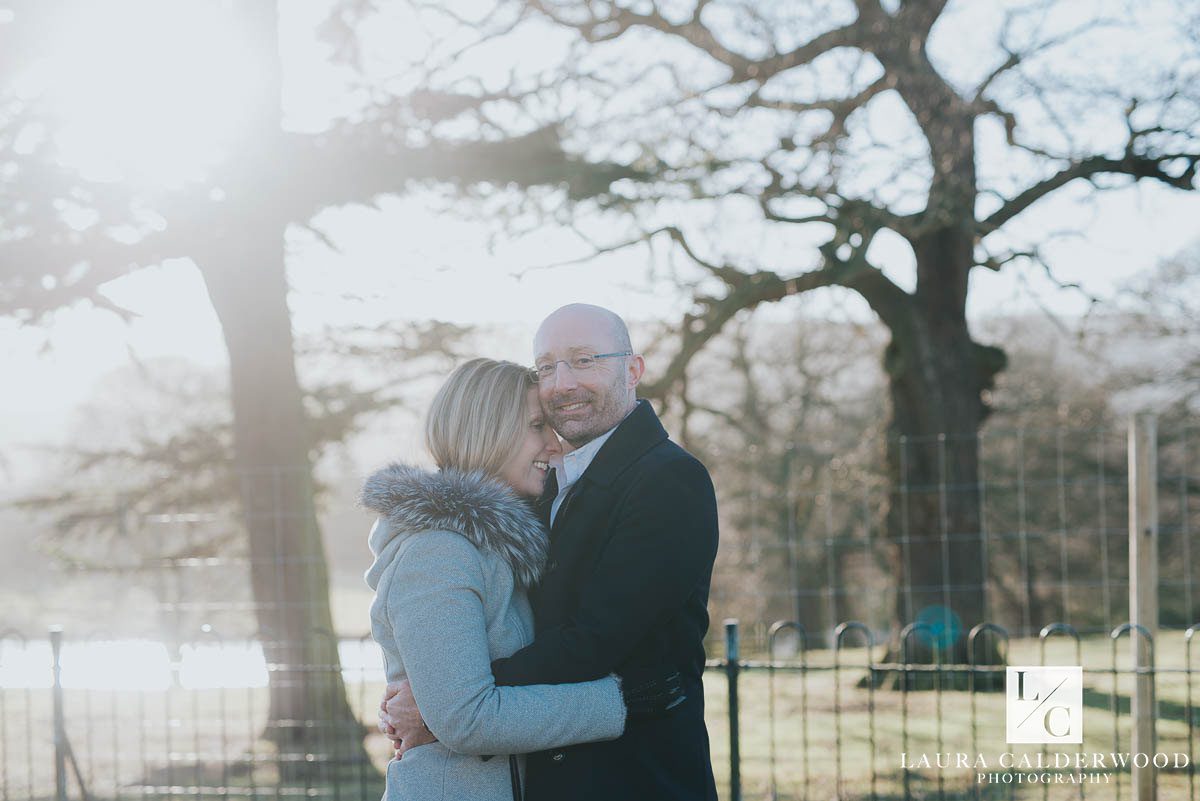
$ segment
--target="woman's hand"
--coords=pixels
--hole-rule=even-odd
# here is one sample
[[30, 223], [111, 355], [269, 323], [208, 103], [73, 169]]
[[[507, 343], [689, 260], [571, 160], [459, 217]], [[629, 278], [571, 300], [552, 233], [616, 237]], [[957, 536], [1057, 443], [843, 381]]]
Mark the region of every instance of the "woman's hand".
[[433, 735], [424, 722], [417, 707], [408, 680], [406, 679], [396, 682], [389, 682], [386, 686], [379, 713], [379, 730], [392, 741], [396, 759], [401, 759], [404, 753], [416, 747], [437, 741], [437, 737]]

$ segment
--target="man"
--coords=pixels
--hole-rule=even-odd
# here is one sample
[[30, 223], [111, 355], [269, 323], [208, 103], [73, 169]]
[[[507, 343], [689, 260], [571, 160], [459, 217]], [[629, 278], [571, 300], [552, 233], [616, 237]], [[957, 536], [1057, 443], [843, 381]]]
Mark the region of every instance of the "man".
[[[526, 801], [626, 801], [715, 801], [716, 794], [703, 715], [703, 638], [708, 626], [707, 601], [718, 536], [715, 495], [705, 466], [670, 440], [649, 403], [635, 398], [645, 361], [633, 351], [624, 321], [605, 308], [575, 303], [554, 311], [539, 327], [534, 342], [539, 396], [548, 419], [570, 448], [538, 506], [551, 531], [549, 562], [541, 584], [530, 593], [536, 620], [535, 643], [491, 665], [498, 685], [528, 685], [586, 681], [612, 673], [651, 676], [678, 670], [686, 698], [660, 717], [629, 721], [619, 740], [566, 747], [530, 755], [527, 760]], [[406, 685], [393, 697], [385, 696], [380, 726], [400, 743], [401, 752], [428, 740]]]

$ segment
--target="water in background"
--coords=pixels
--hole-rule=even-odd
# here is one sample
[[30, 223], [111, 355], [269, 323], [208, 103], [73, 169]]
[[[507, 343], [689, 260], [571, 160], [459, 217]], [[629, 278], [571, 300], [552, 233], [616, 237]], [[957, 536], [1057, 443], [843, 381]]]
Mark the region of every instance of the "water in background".
[[[261, 644], [253, 641], [187, 644], [180, 647], [178, 664], [173, 666], [168, 647], [158, 640], [124, 640], [64, 643], [62, 650], [62, 685], [68, 689], [121, 690], [166, 690], [174, 686], [193, 689], [264, 687], [268, 684], [268, 671]], [[49, 640], [26, 641], [5, 639], [0, 641], [0, 689], [47, 688], [52, 686], [52, 652]], [[348, 681], [383, 681], [382, 653], [372, 640], [339, 641], [339, 654], [344, 678]], [[178, 671], [178, 682], [173, 682], [173, 667]]]

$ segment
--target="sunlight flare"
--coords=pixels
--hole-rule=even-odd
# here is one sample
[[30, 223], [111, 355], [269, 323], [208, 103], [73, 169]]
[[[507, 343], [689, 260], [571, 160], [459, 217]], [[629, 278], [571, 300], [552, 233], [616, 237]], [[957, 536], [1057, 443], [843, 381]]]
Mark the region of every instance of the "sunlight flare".
[[58, 122], [54, 135], [61, 161], [93, 179], [169, 187], [204, 177], [204, 172], [238, 136], [240, 120], [254, 93], [254, 73], [250, 44], [237, 25], [229, 3], [161, 3], [144, 0], [123, 0], [83, 5], [61, 23], [41, 58], [30, 64], [18, 83], [30, 99], [38, 98]]

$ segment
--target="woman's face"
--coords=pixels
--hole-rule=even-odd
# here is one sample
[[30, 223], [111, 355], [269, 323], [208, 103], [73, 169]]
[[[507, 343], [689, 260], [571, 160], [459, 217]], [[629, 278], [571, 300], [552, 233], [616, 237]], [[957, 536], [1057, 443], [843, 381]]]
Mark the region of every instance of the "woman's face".
[[517, 449], [501, 469], [501, 479], [511, 486], [518, 494], [529, 497], [538, 497], [542, 493], [549, 465], [561, 455], [561, 448], [557, 436], [544, 418], [536, 387], [530, 387], [526, 397], [526, 425], [525, 434]]

